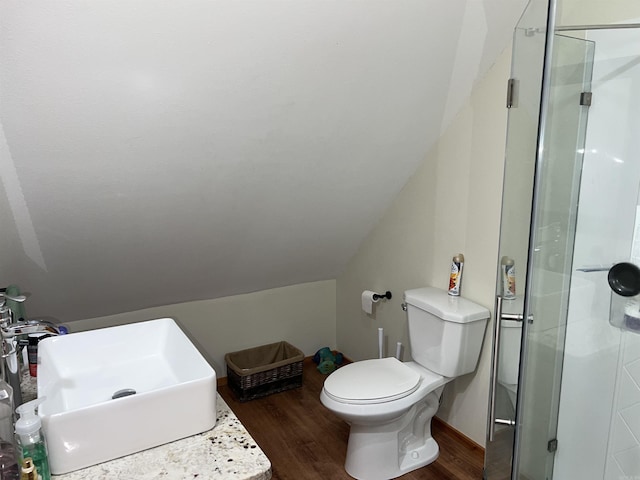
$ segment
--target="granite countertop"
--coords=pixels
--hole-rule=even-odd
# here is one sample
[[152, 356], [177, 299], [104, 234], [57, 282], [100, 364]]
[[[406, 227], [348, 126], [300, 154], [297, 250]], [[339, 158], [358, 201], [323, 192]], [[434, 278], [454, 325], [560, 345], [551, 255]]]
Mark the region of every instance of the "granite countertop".
[[[124, 457], [63, 475], [52, 475], [53, 480], [150, 480], [154, 479], [179, 480], [193, 479], [204, 480], [267, 480], [271, 478], [271, 465], [269, 460], [219, 394], [217, 394], [217, 424], [212, 430]], [[36, 397], [36, 381], [26, 373], [23, 377], [23, 394], [25, 401]]]

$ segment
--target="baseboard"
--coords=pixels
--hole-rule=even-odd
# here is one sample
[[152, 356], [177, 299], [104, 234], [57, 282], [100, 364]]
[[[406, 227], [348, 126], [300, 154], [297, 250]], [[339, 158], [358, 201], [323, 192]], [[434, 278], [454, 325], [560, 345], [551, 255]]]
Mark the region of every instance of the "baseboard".
[[465, 444], [472, 448], [480, 450], [484, 456], [485, 448], [464, 434], [436, 416], [432, 417], [432, 423], [436, 423], [441, 429], [446, 430], [453, 436], [457, 438], [460, 442]]

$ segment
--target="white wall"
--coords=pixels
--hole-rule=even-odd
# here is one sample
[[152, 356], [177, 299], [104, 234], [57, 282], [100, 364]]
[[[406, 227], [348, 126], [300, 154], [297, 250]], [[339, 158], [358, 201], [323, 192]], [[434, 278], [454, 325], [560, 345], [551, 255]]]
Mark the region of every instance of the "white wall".
[[[29, 229], [18, 245], [2, 254], [24, 258], [22, 288], [32, 292], [28, 312], [68, 321], [181, 302], [214, 298], [336, 277], [461, 106], [473, 85], [486, 71], [507, 43], [525, 0], [460, 0], [445, 2], [366, 0], [232, 0], [46, 1], [0, 0], [0, 119], [9, 147], [2, 150], [0, 176], [21, 191], [6, 190], [16, 223]], [[0, 284], [16, 282], [4, 271], [0, 271]]]
[[[24, 272], [21, 272], [20, 266], [24, 263], [20, 260], [24, 257], [24, 251], [21, 247], [21, 240], [13, 217], [11, 208], [8, 202], [0, 201], [0, 224], [2, 228], [0, 235], [0, 251], [5, 252], [0, 257], [0, 271], [5, 272], [2, 277], [7, 283], [4, 287], [12, 283], [19, 283], [24, 277]], [[1, 161], [8, 157], [8, 147], [1, 123], [0, 124], [0, 169], [5, 170], [8, 166]], [[6, 181], [7, 175], [0, 175], [2, 182], [0, 185], [0, 198], [4, 198], [4, 193], [7, 187], [15, 186]]]
[[633, 479], [640, 477], [640, 368], [640, 334], [628, 332], [622, 332], [622, 344], [617, 366], [616, 385], [614, 406], [612, 410], [610, 432], [608, 437], [609, 443], [607, 454], [604, 480], [617, 480], [625, 478]]
[[301, 349], [307, 356], [312, 355], [321, 347], [335, 347], [336, 342], [335, 321], [336, 306], [335, 302], [336, 280], [329, 280], [303, 284], [211, 300], [197, 301], [158, 307], [67, 323], [72, 332], [87, 330], [158, 318], [169, 317], [175, 319], [185, 332], [215, 369], [218, 377], [226, 376], [226, 365], [224, 359], [226, 353], [284, 340]]
[[[494, 301], [507, 109], [504, 103], [506, 83], [509, 73], [510, 51], [505, 51], [476, 89], [417, 171], [351, 260], [337, 282], [337, 347], [357, 360], [374, 357], [377, 353], [377, 327], [384, 327], [389, 354], [394, 354], [396, 341], [402, 341], [406, 349], [404, 359], [410, 359], [405, 315], [401, 308], [403, 290], [431, 285], [447, 289], [451, 257], [461, 251], [465, 256], [465, 267], [462, 285], [462, 295], [492, 310]], [[438, 415], [478, 443], [484, 444], [485, 438], [490, 359], [490, 336], [487, 332], [477, 372], [454, 381], [445, 391], [444, 400]], [[378, 303], [372, 316], [361, 311], [360, 294], [365, 289], [394, 292], [393, 300]]]
[[634, 0], [559, 0], [557, 19], [557, 25], [585, 25], [618, 23], [633, 22], [640, 17], [640, 4]]

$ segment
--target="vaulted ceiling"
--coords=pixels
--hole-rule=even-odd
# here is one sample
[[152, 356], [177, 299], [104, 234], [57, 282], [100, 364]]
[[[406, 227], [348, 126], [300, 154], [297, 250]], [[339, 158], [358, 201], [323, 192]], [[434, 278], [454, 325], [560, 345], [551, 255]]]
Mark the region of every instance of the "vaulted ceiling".
[[67, 321], [192, 300], [213, 298], [338, 276], [372, 227], [421, 162], [470, 93], [472, 87], [507, 45], [526, 1], [504, 0], [183, 0], [109, 0], [0, 0], [0, 173], [6, 195], [0, 195], [1, 282], [18, 284], [31, 294], [28, 312]]

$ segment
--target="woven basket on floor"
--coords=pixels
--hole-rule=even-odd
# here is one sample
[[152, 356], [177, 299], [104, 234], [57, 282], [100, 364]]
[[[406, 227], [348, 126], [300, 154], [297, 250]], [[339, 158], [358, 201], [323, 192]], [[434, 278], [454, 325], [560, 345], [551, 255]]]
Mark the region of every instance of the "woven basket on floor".
[[227, 378], [228, 384], [240, 401], [246, 401], [302, 386], [302, 376], [304, 355], [302, 351], [285, 341], [225, 354], [225, 359], [227, 366]]

